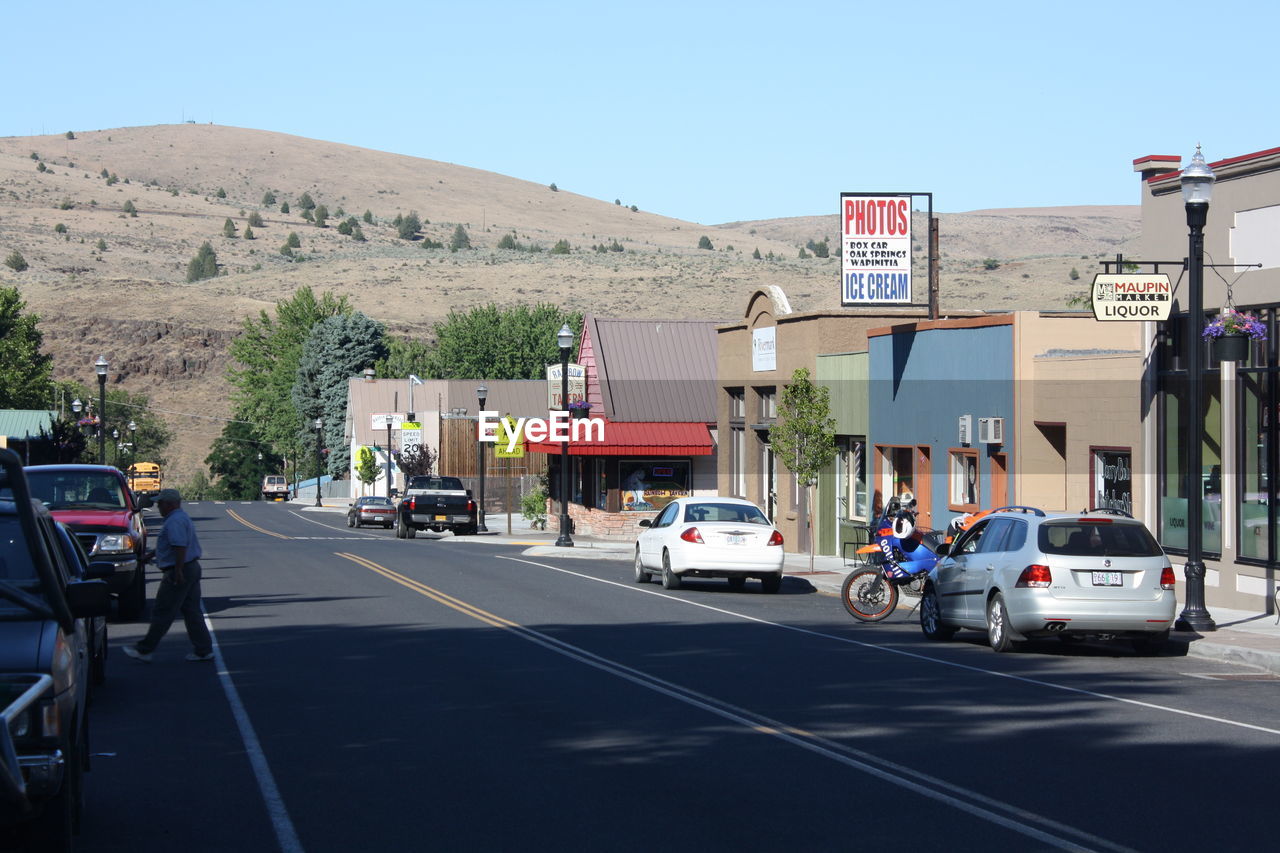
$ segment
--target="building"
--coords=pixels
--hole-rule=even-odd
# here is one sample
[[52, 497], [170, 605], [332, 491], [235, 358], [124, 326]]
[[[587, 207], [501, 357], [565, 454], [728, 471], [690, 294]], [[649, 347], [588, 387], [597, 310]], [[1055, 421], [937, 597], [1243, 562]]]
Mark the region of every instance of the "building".
[[[1280, 364], [1277, 347], [1280, 280], [1280, 147], [1211, 162], [1216, 179], [1204, 229], [1205, 272], [1203, 308], [1209, 317], [1228, 305], [1254, 312], [1267, 327], [1267, 339], [1253, 343], [1245, 360], [1222, 362], [1205, 343], [1205, 392], [1203, 469], [1197, 473], [1203, 488], [1202, 515], [1206, 605], [1267, 612], [1277, 588], [1277, 506], [1280, 501], [1278, 412]], [[1185, 321], [1187, 309], [1185, 285], [1174, 290], [1174, 315], [1168, 323], [1146, 325], [1152, 362], [1148, 378], [1151, 406], [1145, 424], [1155, 457], [1153, 492], [1148, 506], [1159, 540], [1171, 554], [1184, 554], [1187, 545], [1186, 410]], [[1146, 156], [1134, 161], [1134, 170], [1141, 175], [1142, 238], [1140, 258], [1129, 258], [1145, 272], [1158, 269], [1177, 279], [1188, 254], [1188, 226], [1180, 186], [1179, 156]]]

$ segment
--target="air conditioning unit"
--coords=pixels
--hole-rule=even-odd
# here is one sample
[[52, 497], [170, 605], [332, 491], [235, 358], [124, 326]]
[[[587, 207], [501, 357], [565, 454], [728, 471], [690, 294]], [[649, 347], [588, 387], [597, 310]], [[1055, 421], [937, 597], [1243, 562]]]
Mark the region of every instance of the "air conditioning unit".
[[1004, 418], [979, 418], [978, 441], [981, 444], [1004, 444]]
[[962, 445], [967, 445], [972, 443], [972, 415], [967, 414], [959, 417], [958, 422], [958, 443]]

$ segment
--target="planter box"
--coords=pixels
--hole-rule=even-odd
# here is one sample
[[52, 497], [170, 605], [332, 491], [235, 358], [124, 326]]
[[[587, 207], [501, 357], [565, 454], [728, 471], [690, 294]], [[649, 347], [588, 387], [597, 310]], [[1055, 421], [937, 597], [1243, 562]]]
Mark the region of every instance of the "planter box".
[[1217, 358], [1221, 361], [1245, 362], [1249, 361], [1251, 338], [1247, 335], [1223, 335], [1214, 339], [1212, 349]]

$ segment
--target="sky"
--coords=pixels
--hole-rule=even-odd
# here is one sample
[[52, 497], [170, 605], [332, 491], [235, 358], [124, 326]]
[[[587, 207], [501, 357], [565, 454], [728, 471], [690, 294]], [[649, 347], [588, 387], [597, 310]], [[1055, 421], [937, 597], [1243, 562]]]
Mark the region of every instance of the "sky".
[[1280, 88], [1273, 60], [1280, 4], [1254, 1], [1228, 6], [1181, 2], [860, 2], [583, 2], [385, 3], [378, 0], [184, 3], [62, 0], [59, 4], [7, 3], [0, 137], [174, 123], [189, 120], [273, 131], [470, 166], [701, 224], [836, 213], [840, 192], [931, 192], [936, 213], [1015, 207], [1140, 203], [1132, 160], [1150, 154], [1190, 156], [1199, 142], [1209, 162], [1280, 146]]

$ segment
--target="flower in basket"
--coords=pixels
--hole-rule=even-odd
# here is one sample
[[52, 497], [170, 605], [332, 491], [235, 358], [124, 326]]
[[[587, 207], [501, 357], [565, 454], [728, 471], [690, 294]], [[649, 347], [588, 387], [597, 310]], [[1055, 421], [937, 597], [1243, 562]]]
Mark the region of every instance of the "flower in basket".
[[577, 400], [569, 403], [569, 409], [574, 412], [590, 411], [591, 406], [587, 400]]
[[1231, 308], [1221, 313], [1208, 322], [1202, 334], [1204, 339], [1214, 339], [1229, 335], [1246, 335], [1252, 339], [1261, 340], [1266, 338], [1266, 325], [1254, 315]]

